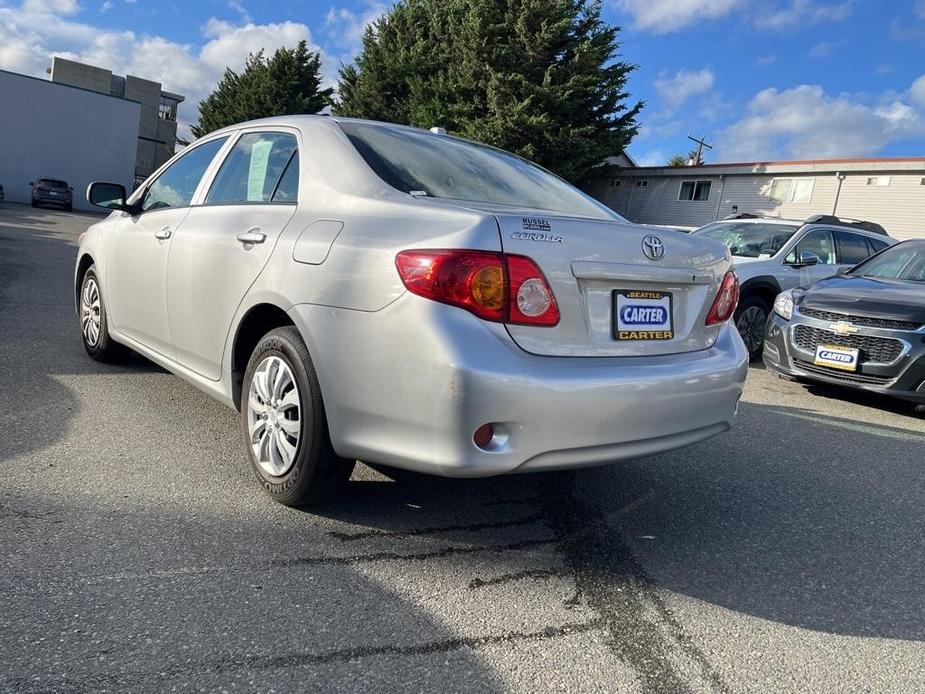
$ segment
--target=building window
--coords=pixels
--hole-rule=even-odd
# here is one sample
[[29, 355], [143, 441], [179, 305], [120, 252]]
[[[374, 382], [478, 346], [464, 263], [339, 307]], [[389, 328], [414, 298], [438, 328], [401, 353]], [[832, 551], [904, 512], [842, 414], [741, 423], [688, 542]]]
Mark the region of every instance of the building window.
[[162, 95], [159, 101], [159, 118], [168, 121], [176, 121], [177, 115], [177, 110], [178, 102]]
[[891, 182], [891, 176], [876, 176], [872, 177], [867, 177], [867, 185], [870, 186], [886, 187], [890, 186]]
[[612, 180], [611, 179], [610, 184], [613, 187], [617, 187], [621, 185], [621, 184], [620, 180]]
[[814, 178], [800, 177], [802, 178], [774, 178], [772, 181], [769, 195], [769, 199], [774, 202], [781, 203], [807, 203], [811, 202], [814, 186]]
[[646, 180], [638, 180], [634, 183], [636, 187], [647, 187], [648, 185], [648, 181]]
[[920, 179], [920, 185], [921, 185], [925, 186], [925, 177], [924, 177]]
[[705, 201], [709, 200], [711, 188], [711, 181], [683, 181], [680, 186], [678, 200], [683, 201]]

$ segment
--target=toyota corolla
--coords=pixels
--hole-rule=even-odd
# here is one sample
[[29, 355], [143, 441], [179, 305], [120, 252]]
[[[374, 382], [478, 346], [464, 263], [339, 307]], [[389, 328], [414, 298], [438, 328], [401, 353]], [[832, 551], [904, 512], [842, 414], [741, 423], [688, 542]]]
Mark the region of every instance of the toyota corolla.
[[78, 252], [75, 291], [85, 351], [96, 360], [111, 360], [127, 345], [239, 411], [244, 445], [258, 480], [272, 497], [287, 505], [306, 505], [327, 497], [349, 476], [355, 460], [462, 478], [613, 463], [690, 445], [731, 428], [745, 377], [748, 354], [730, 319], [739, 294], [727, 249], [717, 241], [635, 226], [550, 173], [512, 154], [446, 134], [381, 123], [317, 116], [294, 116], [246, 123], [212, 133], [182, 151], [128, 197], [120, 184], [95, 183], [88, 189], [88, 200], [113, 212], [83, 235]]

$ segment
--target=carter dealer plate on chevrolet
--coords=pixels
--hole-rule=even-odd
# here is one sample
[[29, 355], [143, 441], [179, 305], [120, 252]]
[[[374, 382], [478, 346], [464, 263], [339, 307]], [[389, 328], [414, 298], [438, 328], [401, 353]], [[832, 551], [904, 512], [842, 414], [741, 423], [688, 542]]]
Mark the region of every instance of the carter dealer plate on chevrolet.
[[814, 364], [846, 371], [856, 371], [858, 366], [859, 350], [837, 345], [819, 345], [816, 350]]
[[669, 340], [673, 338], [672, 293], [646, 290], [613, 290], [614, 328], [614, 336], [616, 340], [629, 341], [652, 340]]

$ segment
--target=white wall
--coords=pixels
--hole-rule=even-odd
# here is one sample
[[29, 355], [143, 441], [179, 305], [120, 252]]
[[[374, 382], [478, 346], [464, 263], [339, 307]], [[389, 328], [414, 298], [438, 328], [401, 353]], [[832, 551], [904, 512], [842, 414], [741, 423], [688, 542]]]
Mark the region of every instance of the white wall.
[[7, 201], [29, 202], [31, 194], [30, 182], [42, 176], [66, 180], [74, 189], [75, 208], [91, 209], [84, 196], [91, 181], [102, 180], [124, 184], [129, 191], [132, 187], [139, 123], [140, 107], [138, 103], [0, 70], [0, 171], [0, 183], [4, 188]]
[[[834, 172], [804, 173], [757, 173], [717, 175], [695, 175], [645, 175], [644, 171], [628, 169], [615, 179], [600, 179], [589, 185], [588, 192], [633, 222], [648, 224], [697, 227], [733, 214], [735, 205], [739, 213], [750, 212], [795, 219], [805, 219], [816, 214], [835, 214], [847, 218], [865, 219], [879, 223], [896, 239], [925, 238], [925, 171], [878, 171], [846, 174], [835, 206], [839, 182]], [[813, 178], [814, 184], [811, 199], [807, 202], [776, 202], [769, 199], [772, 180], [776, 178]], [[686, 180], [711, 180], [710, 198], [705, 201], [678, 201], [681, 182]], [[890, 176], [890, 186], [867, 186], [868, 176]], [[647, 181], [644, 187], [636, 184], [642, 180]]]

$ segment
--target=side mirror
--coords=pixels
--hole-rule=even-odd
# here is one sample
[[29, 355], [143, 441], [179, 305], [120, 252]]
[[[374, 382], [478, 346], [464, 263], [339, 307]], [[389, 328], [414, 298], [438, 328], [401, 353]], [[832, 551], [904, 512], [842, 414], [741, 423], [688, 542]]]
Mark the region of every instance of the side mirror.
[[130, 211], [126, 201], [126, 190], [123, 185], [114, 183], [98, 182], [94, 182], [89, 185], [87, 192], [87, 199], [90, 204], [106, 209], [117, 210]]
[[820, 260], [819, 256], [812, 252], [808, 251], [800, 251], [798, 255], [798, 261], [796, 264], [801, 267], [812, 266], [819, 264]]
[[31, 181], [27, 184], [31, 187], [33, 187], [35, 182]]

